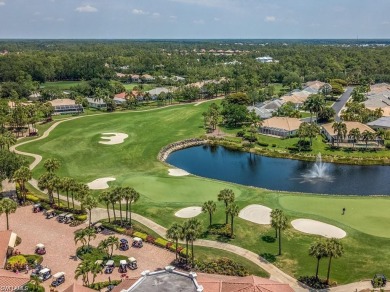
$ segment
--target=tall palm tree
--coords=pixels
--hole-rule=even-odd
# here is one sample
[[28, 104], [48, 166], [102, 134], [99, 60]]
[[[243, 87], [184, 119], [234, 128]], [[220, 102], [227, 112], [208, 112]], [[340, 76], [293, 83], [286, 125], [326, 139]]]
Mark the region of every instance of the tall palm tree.
[[17, 140], [15, 136], [9, 131], [6, 131], [2, 134], [0, 134], [0, 149], [9, 149], [12, 145], [16, 144]]
[[108, 256], [109, 253], [109, 246], [110, 248], [109, 244], [108, 239], [103, 239], [105, 240], [100, 241], [97, 248], [100, 250], [104, 251]]
[[309, 111], [311, 116], [310, 120], [311, 124], [312, 122], [313, 113], [316, 114], [316, 122], [318, 119], [318, 113], [323, 109], [325, 105], [325, 101], [323, 97], [322, 96], [318, 94], [313, 94], [315, 95], [310, 95], [304, 103], [304, 108], [308, 110]]
[[327, 282], [329, 285], [330, 271], [332, 258], [338, 258], [342, 256], [344, 252], [343, 246], [340, 240], [333, 238], [329, 239], [327, 239], [325, 244], [326, 248], [326, 252], [329, 259], [326, 284]]
[[177, 253], [178, 241], [181, 237], [182, 238], [183, 229], [181, 225], [177, 223], [174, 223], [168, 230], [167, 229], [166, 236], [168, 239], [175, 240], [175, 248], [176, 262], [177, 260], [178, 255]]
[[54, 185], [57, 192], [58, 205], [60, 208], [60, 189], [62, 189], [62, 179], [59, 177], [55, 175], [54, 175], [53, 179], [54, 181]]
[[202, 207], [202, 212], [204, 213], [208, 213], [209, 215], [209, 226], [213, 225], [212, 224], [212, 216], [214, 212], [215, 214], [216, 208], [216, 203], [214, 201], [210, 200], [206, 202], [205, 202]]
[[116, 221], [116, 217], [115, 204], [117, 201], [116, 197], [116, 193], [112, 190], [113, 191], [109, 191], [109, 199], [112, 206], [113, 213], [114, 217], [114, 222]]
[[110, 251], [109, 258], [111, 259], [113, 254], [114, 248], [117, 249], [118, 249], [119, 245], [119, 238], [114, 236], [109, 236], [107, 239], [107, 244], [110, 249]]
[[201, 233], [201, 223], [198, 219], [194, 218], [190, 218], [192, 219], [188, 220], [188, 228], [189, 226], [188, 232], [188, 236], [191, 243], [191, 253], [192, 259], [191, 261], [193, 265], [194, 261], [194, 241], [198, 238]]
[[128, 218], [128, 212], [129, 214], [129, 220], [130, 226], [132, 223], [132, 219], [131, 215], [132, 211], [132, 204], [137, 202], [139, 200], [140, 196], [140, 194], [132, 188], [130, 187], [125, 187], [123, 190], [124, 198], [126, 201], [126, 222]]
[[[68, 177], [63, 177], [61, 180], [61, 186], [64, 191], [65, 191], [67, 200], [67, 206], [68, 210], [70, 208], [69, 195], [69, 191], [71, 191], [73, 183], [73, 179]], [[72, 198], [73, 200], [73, 195]]]
[[189, 221], [185, 221], [182, 226], [182, 231], [180, 239], [183, 240], [185, 240], [186, 248], [186, 263], [188, 263], [188, 259], [189, 243], [191, 237], [191, 233], [190, 229], [191, 227], [189, 223]]
[[85, 208], [84, 206], [84, 202], [86, 198], [90, 193], [89, 187], [85, 184], [77, 184], [76, 198], [80, 203], [80, 208], [83, 212]]
[[231, 222], [231, 233], [230, 237], [233, 238], [234, 236], [234, 217], [238, 216], [240, 210], [237, 204], [233, 202], [229, 204], [226, 210], [226, 212], [229, 216], [230, 214]]
[[81, 275], [83, 283], [85, 286], [89, 284], [89, 280], [88, 275], [91, 269], [90, 268], [92, 263], [89, 261], [83, 261], [79, 263], [75, 271], [75, 277], [76, 281]]
[[92, 280], [92, 284], [96, 283], [95, 282], [96, 276], [100, 273], [101, 273], [103, 269], [102, 265], [99, 264], [95, 262], [93, 263], [92, 264], [91, 268], [90, 272], [91, 272], [93, 277]]
[[115, 201], [119, 203], [120, 215], [120, 222], [121, 226], [123, 224], [122, 207], [122, 201], [124, 197], [123, 196], [123, 188], [121, 187], [117, 187], [112, 190], [115, 200]]
[[288, 225], [287, 224], [288, 221], [282, 210], [275, 209], [279, 211], [275, 211], [277, 215], [273, 219], [271, 216], [271, 225], [275, 227], [278, 231], [279, 243], [279, 248], [278, 255], [281, 255], [281, 246], [282, 248], [281, 241], [281, 231], [286, 229]]
[[355, 143], [360, 139], [361, 135], [359, 128], [354, 128], [350, 130], [348, 134], [352, 140], [353, 146], [354, 149], [355, 147]]
[[82, 245], [82, 248], [83, 250], [87, 242], [86, 238], [87, 236], [86, 229], [80, 229], [74, 233], [74, 241], [76, 245], [79, 241]]
[[366, 150], [368, 147], [368, 141], [371, 141], [375, 139], [375, 134], [367, 130], [366, 130], [362, 132], [361, 137], [364, 142], [365, 140], [366, 146]]
[[56, 171], [60, 166], [61, 165], [60, 161], [55, 158], [48, 158], [44, 163], [44, 167], [48, 172], [52, 173]]
[[278, 229], [276, 225], [277, 219], [277, 218], [279, 215], [281, 211], [280, 209], [273, 209], [271, 212], [270, 216], [271, 218], [271, 225], [274, 229], [275, 227], [275, 238], [278, 238]]
[[91, 227], [84, 229], [84, 233], [86, 238], [87, 238], [87, 242], [86, 243], [88, 248], [90, 248], [90, 243], [91, 239], [95, 239], [96, 237], [96, 229], [94, 228], [89, 228]]
[[89, 218], [89, 227], [91, 227], [92, 220], [91, 215], [92, 209], [96, 208], [98, 205], [98, 200], [90, 193], [84, 198], [83, 202], [83, 206], [88, 210]]
[[54, 174], [50, 173], [46, 173], [42, 175], [41, 175], [39, 179], [38, 180], [38, 185], [39, 189], [43, 190], [47, 190], [48, 195], [50, 204], [54, 204], [54, 201], [53, 192], [55, 188], [55, 185]]
[[309, 255], [316, 258], [317, 259], [316, 272], [316, 277], [318, 280], [319, 265], [320, 261], [322, 258], [327, 256], [327, 251], [325, 242], [322, 240], [317, 240], [317, 241], [313, 243], [310, 247], [309, 251]]
[[24, 166], [22, 166], [22, 167], [15, 171], [13, 175], [13, 180], [17, 182], [19, 184], [19, 188], [22, 196], [25, 200], [26, 198], [27, 190], [25, 185], [27, 181], [28, 181], [32, 178], [32, 174], [30, 169], [28, 167]]
[[337, 139], [337, 144], [339, 147], [339, 144], [340, 140], [344, 139], [347, 133], [347, 128], [345, 123], [341, 122], [337, 122], [333, 123], [332, 127], [336, 135]]
[[234, 202], [235, 198], [235, 194], [234, 194], [233, 190], [229, 189], [222, 189], [218, 195], [218, 201], [223, 201], [225, 205], [225, 209], [226, 215], [225, 224], [228, 224], [228, 213], [226, 212], [227, 208], [230, 203]]
[[110, 193], [108, 191], [104, 191], [98, 195], [98, 201], [105, 204], [106, 206], [106, 207], [108, 218], [109, 224], [111, 221], [109, 209], [110, 201]]
[[14, 213], [15, 213], [18, 206], [16, 202], [8, 198], [3, 198], [5, 199], [0, 200], [0, 215], [3, 213], [7, 214], [6, 215], [6, 220], [7, 230], [9, 230], [9, 214]]
[[72, 178], [70, 180], [70, 188], [72, 203], [72, 209], [75, 210], [75, 206], [74, 201], [75, 193], [76, 193], [78, 189], [78, 185], [76, 181]]

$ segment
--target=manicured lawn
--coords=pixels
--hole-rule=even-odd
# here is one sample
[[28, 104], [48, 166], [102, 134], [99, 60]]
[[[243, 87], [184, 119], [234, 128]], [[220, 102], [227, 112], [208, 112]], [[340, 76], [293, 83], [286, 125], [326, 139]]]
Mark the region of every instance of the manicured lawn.
[[[372, 273], [381, 273], [390, 274], [390, 267], [386, 264], [390, 254], [390, 234], [389, 230], [390, 212], [387, 212], [390, 200], [384, 198], [328, 197], [289, 194], [236, 185], [193, 176], [181, 177], [172, 177], [167, 174], [168, 167], [157, 160], [157, 154], [162, 147], [174, 141], [204, 135], [202, 113], [207, 108], [208, 102], [199, 106], [187, 105], [142, 112], [123, 112], [85, 117], [60, 124], [46, 139], [21, 146], [19, 150], [41, 154], [44, 158], [55, 157], [63, 163], [58, 171], [58, 175], [75, 177], [78, 181], [86, 183], [100, 177], [116, 177], [116, 181], [110, 183], [110, 186], [132, 186], [141, 193], [141, 198], [134, 206], [133, 211], [148, 217], [167, 228], [174, 222], [185, 222], [173, 215], [179, 209], [194, 205], [199, 206], [206, 200], [216, 200], [218, 192], [224, 188], [232, 188], [236, 195], [236, 200], [240, 208], [256, 203], [275, 208], [283, 208], [290, 220], [297, 218], [312, 218], [333, 224], [345, 230], [349, 236], [342, 240], [345, 247], [345, 254], [341, 259], [333, 260], [331, 277], [340, 283], [344, 283], [372, 277]], [[207, 238], [228, 241], [232, 244], [239, 245], [265, 257], [293, 276], [312, 275], [315, 271], [315, 259], [308, 257], [308, 250], [311, 243], [319, 237], [304, 234], [290, 228], [283, 233], [283, 256], [277, 256], [277, 243], [273, 242], [274, 230], [269, 226], [258, 225], [238, 218], [235, 221], [235, 238], [231, 240], [212, 236]], [[98, 143], [103, 132], [121, 132], [129, 135], [124, 143], [116, 145], [103, 145]], [[296, 138], [283, 140], [266, 136], [260, 136], [259, 140], [269, 143], [268, 149], [272, 149], [272, 143], [278, 144], [276, 148], [283, 149], [296, 143]], [[344, 155], [348, 155], [342, 150], [330, 150], [323, 142], [320, 136], [314, 142], [313, 151], [309, 155], [315, 155], [319, 152]], [[214, 223], [223, 223], [225, 216], [223, 203], [217, 202], [217, 211], [213, 218]], [[201, 221], [205, 231], [208, 225], [208, 214], [200, 214], [197, 218]], [[34, 171], [35, 178], [44, 172], [42, 162]], [[384, 155], [380, 152], [376, 153], [358, 152], [362, 157]], [[320, 276], [326, 276], [326, 260], [321, 265]], [[344, 206], [348, 210], [345, 216], [338, 214]]]
[[76, 86], [85, 82], [86, 81], [58, 81], [56, 82], [46, 82], [42, 84], [41, 83], [41, 87], [48, 88], [57, 88], [63, 90], [68, 90], [75, 86]]
[[135, 86], [139, 87], [142, 86], [144, 91], [146, 91], [156, 88], [156, 85], [152, 84], [133, 83], [123, 83], [123, 87], [124, 86], [126, 90], [132, 90]]

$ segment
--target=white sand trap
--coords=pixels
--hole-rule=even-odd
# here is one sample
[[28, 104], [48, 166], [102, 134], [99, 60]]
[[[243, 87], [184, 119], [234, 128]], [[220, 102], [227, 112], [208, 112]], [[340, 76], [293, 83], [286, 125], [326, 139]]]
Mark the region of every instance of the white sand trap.
[[181, 169], [176, 169], [176, 168], [174, 169], [170, 169], [168, 170], [169, 174], [169, 175], [174, 176], [186, 176], [190, 174], [186, 171]]
[[97, 190], [105, 189], [109, 188], [109, 185], [106, 183], [110, 181], [115, 181], [116, 179], [111, 177], [107, 177], [105, 178], [100, 178], [93, 181], [87, 184], [90, 189]]
[[261, 224], [270, 224], [271, 222], [271, 217], [270, 217], [272, 209], [269, 208], [265, 206], [256, 204], [252, 204], [254, 205], [249, 205], [244, 208], [240, 211], [238, 216], [243, 219], [254, 223]]
[[[98, 142], [101, 144], [110, 145], [120, 144], [123, 143], [126, 138], [128, 138], [128, 135], [123, 133], [102, 133], [103, 136], [100, 138], [104, 140], [109, 140], [107, 141], [102, 141]], [[105, 136], [108, 135], [110, 136]]]
[[323, 236], [327, 238], [339, 238], [337, 239], [343, 238], [346, 236], [346, 232], [343, 230], [335, 226], [318, 221], [313, 220], [309, 219], [296, 219], [291, 222], [292, 225], [295, 229], [300, 231], [304, 233], [313, 234]]
[[201, 207], [194, 206], [190, 207], [184, 208], [175, 213], [175, 216], [181, 218], [192, 218], [197, 216], [202, 212], [202, 208]]

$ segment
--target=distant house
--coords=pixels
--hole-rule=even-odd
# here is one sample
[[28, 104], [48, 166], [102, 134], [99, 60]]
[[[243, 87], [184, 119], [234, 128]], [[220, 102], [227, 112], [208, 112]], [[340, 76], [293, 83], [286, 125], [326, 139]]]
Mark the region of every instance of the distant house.
[[107, 106], [107, 104], [102, 100], [104, 99], [97, 99], [89, 97], [87, 99], [89, 107], [99, 109], [106, 108]]
[[[362, 133], [367, 130], [368, 131], [372, 133], [376, 133], [373, 129], [366, 125], [359, 122], [349, 121], [342, 122], [346, 125], [347, 133], [346, 137], [338, 142], [343, 143], [352, 143], [352, 139], [348, 135], [348, 134], [351, 130], [355, 128], [359, 129], [360, 133]], [[330, 123], [322, 125], [323, 132], [324, 134], [327, 138], [329, 142], [333, 143], [337, 141], [337, 135], [333, 128], [333, 123]]]
[[261, 63], [272, 63], [277, 61], [275, 60], [274, 62], [274, 59], [272, 57], [268, 56], [265, 56], [261, 57], [257, 57], [256, 60], [257, 61]]
[[31, 101], [37, 101], [41, 99], [41, 94], [39, 92], [35, 92], [28, 96], [28, 99]]
[[51, 104], [54, 108], [54, 114], [77, 114], [83, 112], [83, 107], [81, 104], [77, 104], [76, 105], [75, 100], [69, 99], [57, 99], [50, 101]]
[[304, 103], [312, 93], [311, 93], [307, 91], [294, 91], [281, 97], [280, 100], [284, 103], [290, 102], [294, 104], [297, 109], [302, 107]]
[[367, 125], [376, 130], [381, 129], [386, 130], [390, 130], [390, 117], [388, 116], [384, 116], [372, 122], [367, 123]]
[[263, 123], [259, 130], [262, 134], [275, 136], [282, 137], [287, 137], [295, 135], [300, 126], [302, 122], [298, 119], [297, 118], [281, 117], [273, 117], [263, 121]]
[[155, 78], [152, 76], [148, 74], [145, 74], [141, 76], [141, 80], [146, 83], [149, 83], [154, 82]]
[[250, 111], [254, 110], [257, 115], [262, 119], [267, 119], [272, 117], [273, 112], [275, 112], [282, 106], [284, 102], [278, 99], [270, 101], [269, 101], [252, 106], [247, 107], [249, 111]]
[[162, 93], [167, 93], [171, 91], [167, 88], [163, 87], [157, 87], [157, 88], [147, 91], [147, 94], [148, 92], [150, 96], [152, 100], [158, 99], [156, 98]]
[[0, 270], [4, 268], [8, 257], [13, 253], [14, 248], [16, 244], [17, 234], [9, 230], [5, 230], [7, 231], [0, 231]]
[[130, 74], [131, 82], [138, 83], [139, 83], [143, 80], [141, 80], [140, 75], [136, 74]]

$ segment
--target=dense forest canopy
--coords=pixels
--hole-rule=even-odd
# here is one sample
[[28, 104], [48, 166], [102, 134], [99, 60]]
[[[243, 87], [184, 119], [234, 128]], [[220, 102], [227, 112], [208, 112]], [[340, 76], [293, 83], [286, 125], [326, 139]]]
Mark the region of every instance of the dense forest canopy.
[[[48, 81], [106, 79], [115, 79], [116, 72], [127, 74], [150, 74], [154, 76], [182, 76], [186, 78], [186, 83], [225, 77], [252, 88], [273, 83], [289, 83], [299, 81], [342, 79], [351, 84], [382, 82], [390, 82], [390, 44], [387, 40], [373, 41], [360, 41], [322, 40], [318, 41], [280, 40], [252, 41], [236, 40], [153, 40], [43, 40], [1, 40], [0, 47], [0, 80], [2, 84], [3, 97], [9, 95], [13, 88], [20, 96], [24, 97], [41, 83]], [[269, 64], [262, 64], [254, 59], [262, 56], [270, 56], [280, 62]], [[225, 64], [233, 61], [238, 61], [233, 65]]]

